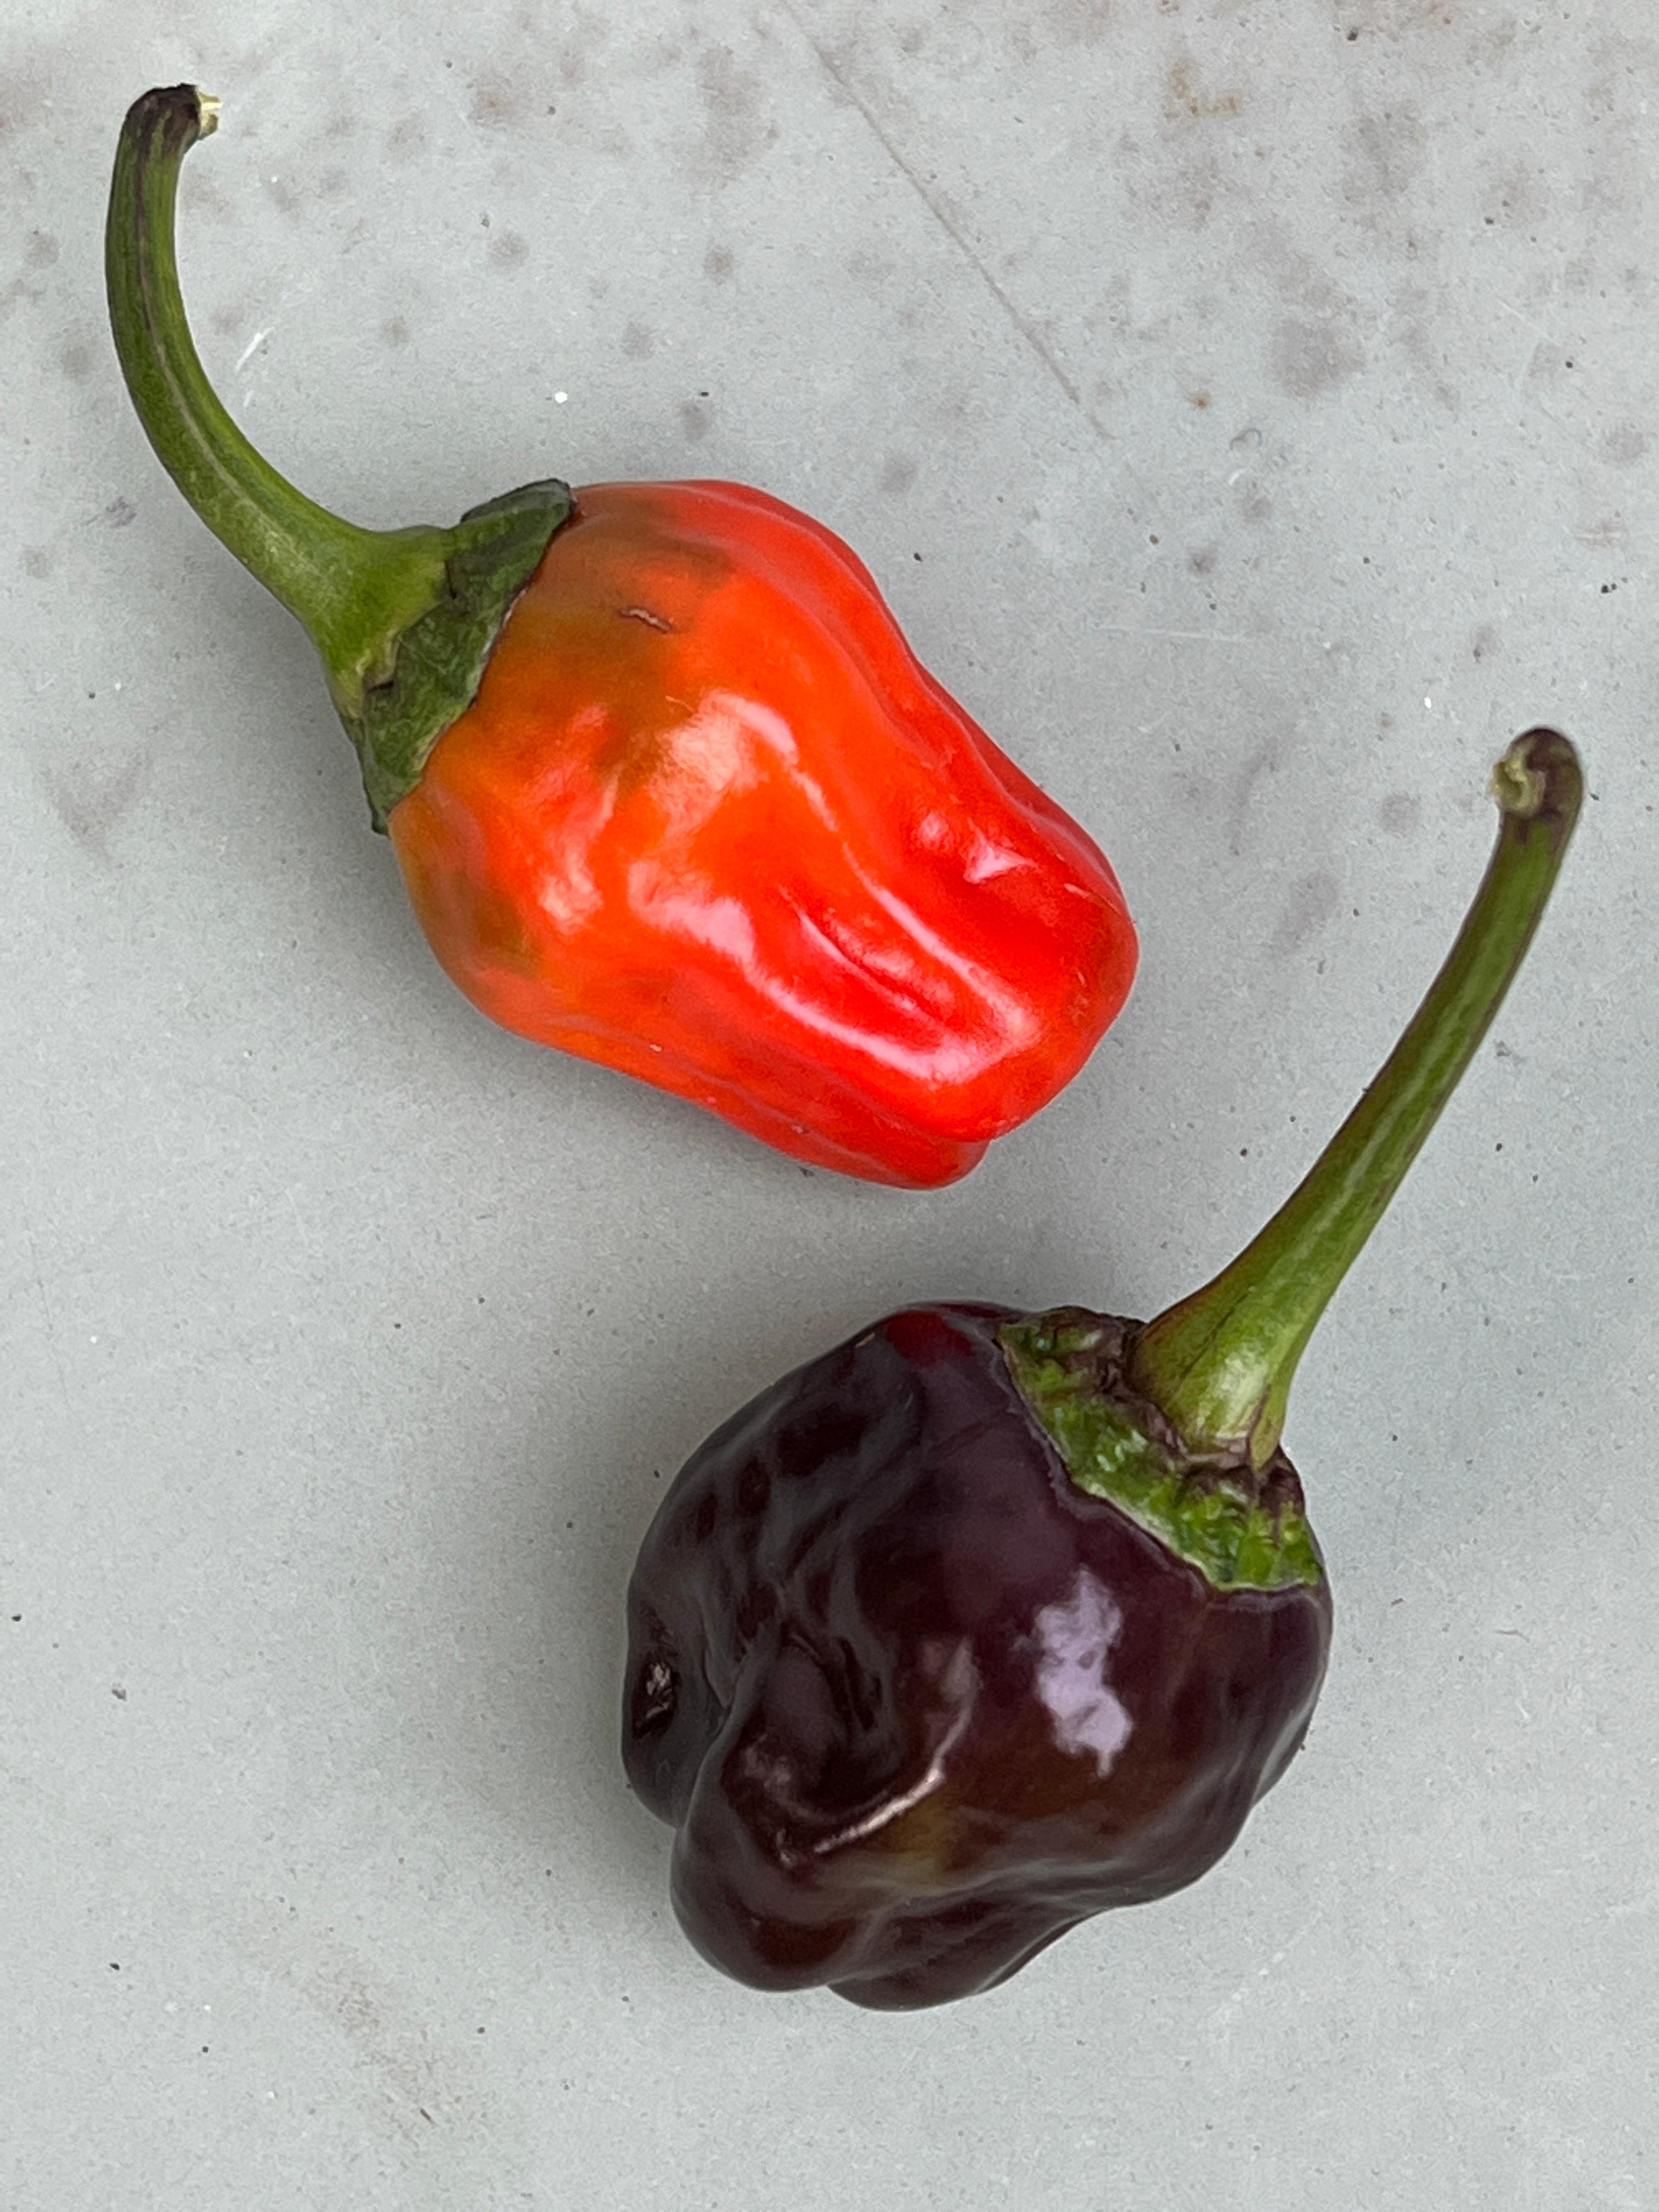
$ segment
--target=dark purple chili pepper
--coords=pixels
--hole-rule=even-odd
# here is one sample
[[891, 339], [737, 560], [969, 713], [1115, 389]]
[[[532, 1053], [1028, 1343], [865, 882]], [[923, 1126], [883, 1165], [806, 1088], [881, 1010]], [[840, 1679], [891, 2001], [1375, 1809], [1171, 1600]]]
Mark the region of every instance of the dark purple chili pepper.
[[1280, 1436], [1291, 1376], [1324, 1306], [1376, 1222], [1485, 1034], [1540, 919], [1580, 804], [1580, 769], [1566, 738], [1534, 729], [1509, 749], [1492, 781], [1502, 820], [1492, 861], [1450, 956], [1390, 1058], [1295, 1194], [1222, 1274], [1147, 1324], [1072, 1308], [1028, 1315], [988, 1304], [927, 1305], [897, 1312], [773, 1385], [710, 1437], [683, 1469], [647, 1532], [631, 1583], [623, 1759], [642, 1802], [676, 1829], [672, 1896], [686, 1933], [714, 1965], [763, 1989], [825, 1984], [870, 2007], [923, 2007], [990, 1987], [1092, 1913], [1169, 1894], [1212, 1867], [1302, 1744], [1324, 1674], [1332, 1627], [1329, 1584]]

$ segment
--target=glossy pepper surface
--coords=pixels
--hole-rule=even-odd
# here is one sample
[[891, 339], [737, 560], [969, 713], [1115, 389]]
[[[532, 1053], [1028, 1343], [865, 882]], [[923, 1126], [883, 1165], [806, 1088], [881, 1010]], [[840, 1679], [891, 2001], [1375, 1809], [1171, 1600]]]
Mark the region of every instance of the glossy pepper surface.
[[1540, 917], [1580, 802], [1577, 757], [1557, 732], [1533, 731], [1510, 749], [1493, 781], [1503, 817], [1492, 863], [1451, 955], [1389, 1060], [1298, 1189], [1234, 1263], [1149, 1324], [1072, 1307], [1028, 1314], [991, 1304], [925, 1304], [892, 1315], [768, 1389], [692, 1455], [647, 1530], [630, 1585], [623, 1758], [643, 1803], [673, 1827], [672, 1897], [688, 1936], [714, 1964], [762, 1989], [827, 1984], [857, 2003], [896, 2008], [942, 2002], [1001, 1982], [1084, 1917], [1177, 1891], [1215, 1863], [1304, 1741], [1325, 1670], [1333, 1621], [1329, 1583], [1280, 1434], [1291, 1377], [1320, 1314], [1405, 1173], [1490, 1023]]
[[664, 1085], [797, 1157], [878, 1180], [927, 1185], [951, 1180], [1074, 1074], [1128, 988], [1134, 949], [1115, 881], [1094, 844], [1001, 754], [917, 664], [859, 560], [832, 534], [768, 495], [731, 483], [689, 483], [586, 487], [504, 625], [473, 705], [441, 738], [388, 826], [415, 908], [445, 967], [470, 998], [508, 1028]]
[[254, 454], [209, 387], [188, 335], [173, 264], [173, 215], [183, 154], [213, 126], [216, 106], [182, 86], [145, 94], [130, 112], [118, 152], [106, 246], [112, 319], [130, 391], [160, 457], [205, 520], [310, 629], [425, 933], [444, 968], [474, 1003], [507, 1028], [683, 1095], [796, 1158], [878, 1182], [923, 1187], [951, 1182], [1073, 1079], [1124, 1001], [1133, 975], [1136, 942], [1115, 876], [1095, 842], [1020, 771], [918, 663], [864, 565], [835, 534], [765, 493], [725, 483], [527, 486], [465, 516], [453, 531], [364, 532], [313, 506]]

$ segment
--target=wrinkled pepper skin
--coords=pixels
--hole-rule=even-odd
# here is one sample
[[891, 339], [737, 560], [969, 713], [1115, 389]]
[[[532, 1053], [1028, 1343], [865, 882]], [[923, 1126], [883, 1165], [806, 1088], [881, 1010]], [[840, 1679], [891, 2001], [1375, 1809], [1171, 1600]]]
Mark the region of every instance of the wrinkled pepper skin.
[[901, 1311], [774, 1385], [708, 1438], [678, 1476], [645, 1539], [631, 1585], [623, 1757], [633, 1788], [650, 1810], [676, 1827], [672, 1897], [686, 1933], [709, 1960], [741, 1981], [772, 1990], [826, 1984], [854, 2002], [890, 2008], [924, 2007], [989, 1988], [1087, 1916], [1179, 1890], [1218, 1860], [1303, 1741], [1325, 1669], [1332, 1626], [1328, 1578], [1273, 1589], [1218, 1589], [1118, 1509], [1077, 1488], [1012, 1382], [996, 1330], [1023, 1317], [994, 1305], [928, 1305]]
[[472, 707], [442, 733], [388, 826], [412, 902], [441, 962], [467, 997], [507, 1029], [632, 1074], [693, 1101], [799, 1160], [880, 1182], [921, 1188], [951, 1182], [1073, 1078], [1124, 1001], [1135, 969], [1135, 938], [1115, 877], [1094, 842], [1004, 756], [916, 661], [862, 563], [829, 531], [764, 493], [726, 483], [612, 483], [584, 489], [504, 623]]

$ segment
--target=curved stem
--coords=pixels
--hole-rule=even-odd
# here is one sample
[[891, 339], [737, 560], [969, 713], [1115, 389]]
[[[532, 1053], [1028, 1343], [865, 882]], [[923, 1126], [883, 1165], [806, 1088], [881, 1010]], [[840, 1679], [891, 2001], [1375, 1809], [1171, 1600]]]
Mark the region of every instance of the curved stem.
[[112, 330], [123, 373], [142, 422], [162, 463], [204, 523], [311, 633], [344, 708], [358, 703], [364, 686], [386, 678], [388, 642], [431, 604], [443, 580], [442, 532], [432, 530], [377, 533], [344, 521], [298, 492], [258, 453], [231, 418], [205, 375], [191, 337], [178, 277], [174, 241], [177, 185], [185, 154], [216, 127], [219, 103], [187, 85], [147, 92], [131, 107], [118, 141], [106, 233], [106, 267]]
[[1245, 1249], [1206, 1286], [1161, 1314], [1141, 1331], [1127, 1364], [1130, 1382], [1162, 1410], [1194, 1451], [1247, 1449], [1253, 1466], [1264, 1468], [1278, 1446], [1294, 1370], [1325, 1307], [1384, 1211], [1482, 1040], [1527, 951], [1552, 889], [1579, 808], [1583, 784], [1576, 751], [1563, 735], [1535, 728], [1516, 740], [1493, 771], [1492, 791], [1502, 816], [1494, 854], [1449, 957], [1389, 1058], [1299, 1188]]
[[179, 283], [174, 242], [178, 179], [185, 153], [217, 127], [218, 101], [184, 85], [148, 91], [129, 109], [117, 148], [106, 234], [106, 271], [112, 325], [123, 373], [139, 417], [161, 462], [208, 527], [305, 626], [319, 652], [336, 707], [361, 757], [372, 817], [379, 828], [416, 780], [436, 738], [471, 702], [503, 621], [574, 507], [568, 485], [543, 479], [468, 511], [455, 526], [371, 532], [343, 520], [299, 493], [254, 448], [228, 415], [207, 379], [191, 340]]

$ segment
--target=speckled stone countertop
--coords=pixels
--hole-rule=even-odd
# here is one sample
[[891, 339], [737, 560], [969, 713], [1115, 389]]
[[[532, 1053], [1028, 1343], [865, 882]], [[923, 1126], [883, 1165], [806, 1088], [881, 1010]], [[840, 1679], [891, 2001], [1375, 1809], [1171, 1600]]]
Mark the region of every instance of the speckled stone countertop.
[[[358, 6], [354, 0], [0, 0], [1, 623], [0, 1501], [0, 2200], [10, 2212], [480, 2212], [500, 2206], [722, 2212], [1186, 2212], [1278, 2203], [1305, 2212], [1656, 2212], [1659, 1719], [1652, 1594], [1659, 989], [1655, 818], [1659, 35], [1648, 0], [902, 0]], [[1176, 1899], [1092, 1923], [993, 1996], [912, 2018], [738, 1989], [690, 1953], [666, 1905], [666, 1836], [626, 1794], [616, 1750], [623, 1586], [660, 1486], [709, 1427], [772, 1376], [902, 1302], [940, 1296], [1147, 1311], [1202, 1279], [1272, 1210], [1369, 1076], [1450, 941], [1491, 841], [1486, 772], [1515, 732], [1546, 720], [1579, 741], [1592, 794], [1553, 908], [1492, 1039], [1304, 1363], [1288, 1435], [1336, 1584], [1334, 1667], [1305, 1752], [1218, 1869]], [[417, 933], [301, 633], [210, 538], [158, 470], [121, 388], [102, 315], [100, 224], [116, 129], [138, 91], [188, 78], [225, 101], [181, 194], [182, 274], [207, 366], [250, 434], [311, 495], [370, 525], [442, 520], [527, 477], [735, 477], [810, 508], [858, 546], [929, 666], [1111, 853], [1146, 949], [1130, 1008], [1066, 1095], [949, 1191], [907, 1196], [804, 1171], [673, 1100], [495, 1031], [446, 982]]]

